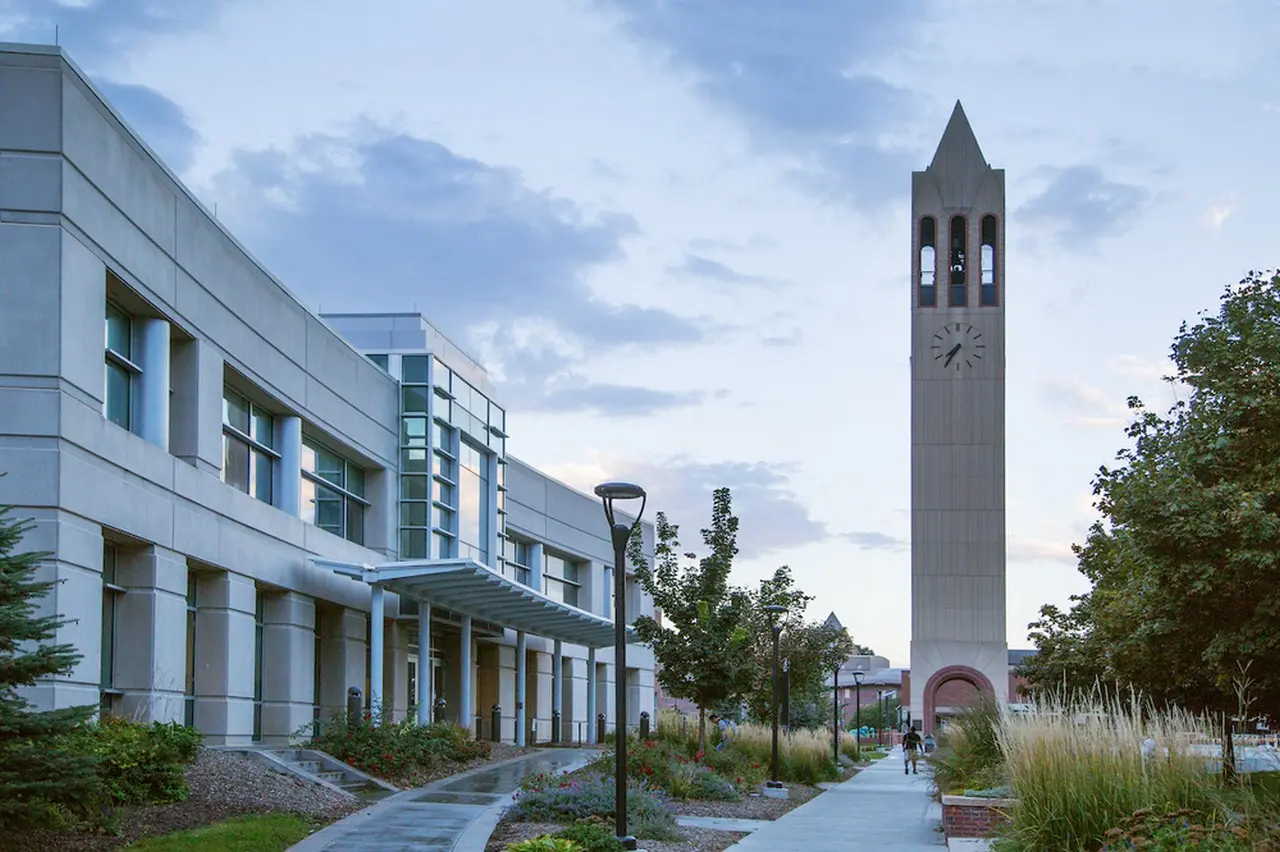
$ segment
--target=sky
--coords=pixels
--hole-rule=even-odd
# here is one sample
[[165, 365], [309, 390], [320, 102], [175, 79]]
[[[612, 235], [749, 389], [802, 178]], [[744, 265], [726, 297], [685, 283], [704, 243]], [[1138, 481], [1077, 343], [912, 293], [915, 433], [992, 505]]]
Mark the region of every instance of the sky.
[[734, 581], [747, 586], [789, 564], [817, 620], [833, 610], [857, 641], [905, 666], [909, 658], [909, 332], [911, 171], [926, 168], [956, 101], [961, 101], [988, 162], [1007, 171], [1007, 640], [1020, 648], [1039, 607], [1087, 589], [1070, 551], [1095, 519], [1091, 479], [1123, 446], [1129, 394], [1164, 410], [1178, 391], [1164, 380], [1172, 337], [1249, 270], [1276, 266], [1266, 249], [1279, 231], [1274, 143], [1280, 124], [1280, 2], [1263, 0], [1168, 3], [1028, 0], [795, 0], [362, 0], [0, 0], [0, 40], [61, 44], [172, 171], [310, 308], [327, 312], [418, 310], [487, 365], [509, 410], [510, 453], [579, 488], [610, 478], [638, 481], [697, 550], [715, 487], [730, 486], [741, 527]]

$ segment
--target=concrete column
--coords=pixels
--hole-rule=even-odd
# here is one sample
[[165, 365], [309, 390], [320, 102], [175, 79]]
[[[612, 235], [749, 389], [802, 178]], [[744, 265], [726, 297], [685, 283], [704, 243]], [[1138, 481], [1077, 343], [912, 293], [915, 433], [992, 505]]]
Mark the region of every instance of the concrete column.
[[516, 678], [515, 701], [516, 707], [515, 718], [516, 734], [515, 738], [517, 746], [523, 747], [526, 743], [526, 732], [527, 728], [525, 703], [526, 693], [527, 643], [525, 631], [517, 631], [517, 641], [515, 655]]
[[283, 511], [296, 517], [300, 517], [301, 505], [301, 456], [302, 446], [301, 419], [297, 417], [278, 417], [275, 424], [278, 434], [278, 449], [280, 457], [276, 464], [276, 480], [275, 484], [276, 506]]
[[473, 683], [474, 678], [472, 620], [471, 615], [461, 615], [460, 620], [460, 668], [458, 721], [460, 726], [470, 731], [474, 729], [474, 721], [475, 713]]
[[552, 663], [552, 718], [554, 726], [556, 717], [558, 713], [560, 722], [558, 731], [553, 731], [553, 738], [563, 739], [565, 723], [563, 693], [563, 642], [558, 639], [554, 641]]
[[409, 654], [407, 625], [397, 620], [393, 619], [386, 622], [383, 678], [384, 690], [384, 701], [393, 721], [401, 721], [406, 717], [408, 710], [408, 660]]
[[252, 741], [253, 725], [256, 586], [250, 578], [228, 572], [210, 572], [198, 576], [196, 629], [195, 725], [212, 745], [243, 745]]
[[378, 724], [385, 708], [382, 707], [383, 698], [384, 654], [384, 591], [380, 585], [372, 584], [371, 589], [369, 668], [369, 706], [374, 718], [374, 723]]
[[544, 586], [543, 578], [544, 568], [544, 545], [539, 542], [531, 542], [529, 546], [530, 560], [530, 587], [539, 592], [543, 592]]
[[321, 702], [325, 719], [345, 711], [347, 689], [357, 685], [363, 692], [367, 670], [367, 650], [366, 635], [368, 620], [364, 613], [356, 610], [342, 609], [331, 616], [328, 610], [322, 624], [321, 647]]
[[222, 465], [222, 405], [224, 373], [223, 361], [216, 348], [208, 342], [197, 339], [171, 343], [173, 392], [171, 396], [171, 453], [207, 473], [217, 476]]
[[419, 725], [428, 725], [431, 721], [432, 704], [431, 685], [432, 674], [431, 665], [431, 607], [428, 601], [420, 600], [418, 617], [419, 635], [417, 698], [417, 720]]
[[514, 742], [516, 738], [516, 657], [514, 647], [500, 644], [497, 648], [498, 654], [498, 701], [502, 708], [502, 728], [500, 734], [501, 739], [506, 742]]
[[596, 648], [590, 646], [588, 650], [587, 667], [587, 705], [586, 709], [589, 732], [587, 738], [588, 743], [597, 744], [596, 731], [596, 719], [598, 714], [597, 703], [597, 675]]
[[186, 623], [187, 565], [183, 556], [160, 547], [147, 546], [138, 548], [119, 547], [117, 583], [127, 590], [120, 598], [116, 615], [116, 634], [115, 687], [124, 691], [120, 707], [121, 715], [142, 721], [181, 722], [184, 717], [187, 635]]
[[138, 385], [139, 397], [137, 401], [138, 435], [165, 450], [169, 449], [170, 401], [170, 326], [166, 320], [157, 318], [146, 318], [139, 323], [140, 356], [138, 365], [142, 370]]
[[264, 743], [287, 743], [292, 733], [312, 721], [314, 701], [315, 603], [311, 597], [294, 592], [268, 595], [264, 601], [263, 634], [262, 738]]
[[535, 651], [533, 656], [534, 674], [534, 692], [531, 703], [533, 717], [539, 741], [549, 741], [549, 729], [541, 728], [541, 722], [550, 719], [552, 708], [552, 664], [551, 655], [544, 651]]

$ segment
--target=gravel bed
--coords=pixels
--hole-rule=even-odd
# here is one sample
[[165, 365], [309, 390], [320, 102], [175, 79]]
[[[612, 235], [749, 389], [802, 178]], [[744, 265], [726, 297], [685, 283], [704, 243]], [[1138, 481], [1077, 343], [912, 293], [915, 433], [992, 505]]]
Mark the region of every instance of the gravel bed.
[[774, 820], [823, 792], [817, 788], [801, 785], [789, 785], [787, 799], [768, 798], [762, 795], [747, 795], [736, 801], [709, 801], [697, 800], [672, 802], [675, 812], [680, 815], [759, 820]]
[[[679, 827], [682, 841], [661, 841], [650, 839], [641, 839], [639, 845], [648, 852], [720, 852], [744, 837], [744, 833], [689, 827]], [[553, 834], [562, 829], [562, 825], [521, 822], [509, 822], [505, 820], [498, 825], [485, 848], [485, 852], [504, 852], [508, 844], [545, 834]]]
[[313, 820], [318, 827], [360, 809], [364, 804], [318, 785], [312, 785], [271, 769], [243, 755], [202, 748], [187, 773], [190, 795], [186, 800], [172, 804], [129, 807], [120, 809], [120, 835], [114, 836], [74, 832], [34, 832], [20, 838], [5, 838], [5, 852], [62, 852], [66, 850], [104, 850], [116, 848], [144, 837], [163, 834], [206, 825], [240, 815], [270, 812], [288, 812]]

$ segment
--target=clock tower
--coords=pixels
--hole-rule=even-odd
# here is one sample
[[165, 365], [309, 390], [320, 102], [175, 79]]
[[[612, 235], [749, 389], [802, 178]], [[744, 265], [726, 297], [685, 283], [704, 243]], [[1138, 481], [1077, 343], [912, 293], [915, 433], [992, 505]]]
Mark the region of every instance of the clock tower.
[[958, 101], [929, 167], [912, 174], [911, 353], [911, 502], [912, 632], [910, 674], [911, 717], [915, 726], [931, 733], [937, 720], [984, 693], [1004, 704], [1008, 699], [1005, 587], [1005, 173], [988, 165]]

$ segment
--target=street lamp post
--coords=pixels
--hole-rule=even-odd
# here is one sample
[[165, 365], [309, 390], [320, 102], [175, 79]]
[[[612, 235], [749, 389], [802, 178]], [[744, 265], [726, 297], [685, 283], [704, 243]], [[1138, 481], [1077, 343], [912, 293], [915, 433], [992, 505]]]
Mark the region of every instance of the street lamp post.
[[833, 757], [837, 764], [839, 763], [840, 753], [840, 731], [841, 727], [839, 693], [839, 678], [840, 668], [837, 664], [833, 674]]
[[[615, 835], [625, 850], [636, 850], [636, 839], [627, 832], [626, 645], [625, 597], [626, 587], [626, 549], [634, 528], [638, 525], [643, 514], [646, 498], [645, 490], [638, 485], [622, 482], [606, 482], [595, 487], [594, 493], [602, 499], [605, 516], [610, 528], [615, 560], [614, 574], [615, 672]], [[619, 523], [614, 512], [614, 501], [639, 499], [641, 503], [633, 524]]]
[[859, 757], [861, 757], [860, 751], [861, 724], [860, 719], [861, 708], [860, 691], [861, 684], [866, 674], [858, 669], [853, 672], [853, 677], [855, 681], [855, 712], [856, 740], [859, 751]]
[[771, 778], [766, 786], [776, 789], [782, 787], [779, 777], [779, 709], [778, 705], [779, 677], [779, 641], [782, 628], [779, 618], [788, 611], [785, 606], [775, 604], [763, 607], [769, 615], [773, 646], [773, 661], [771, 706], [772, 730]]
[[877, 744], [883, 746], [883, 732], [885, 720], [883, 713], [883, 689], [878, 688], [876, 691], [877, 695], [877, 709], [879, 717], [877, 728]]

